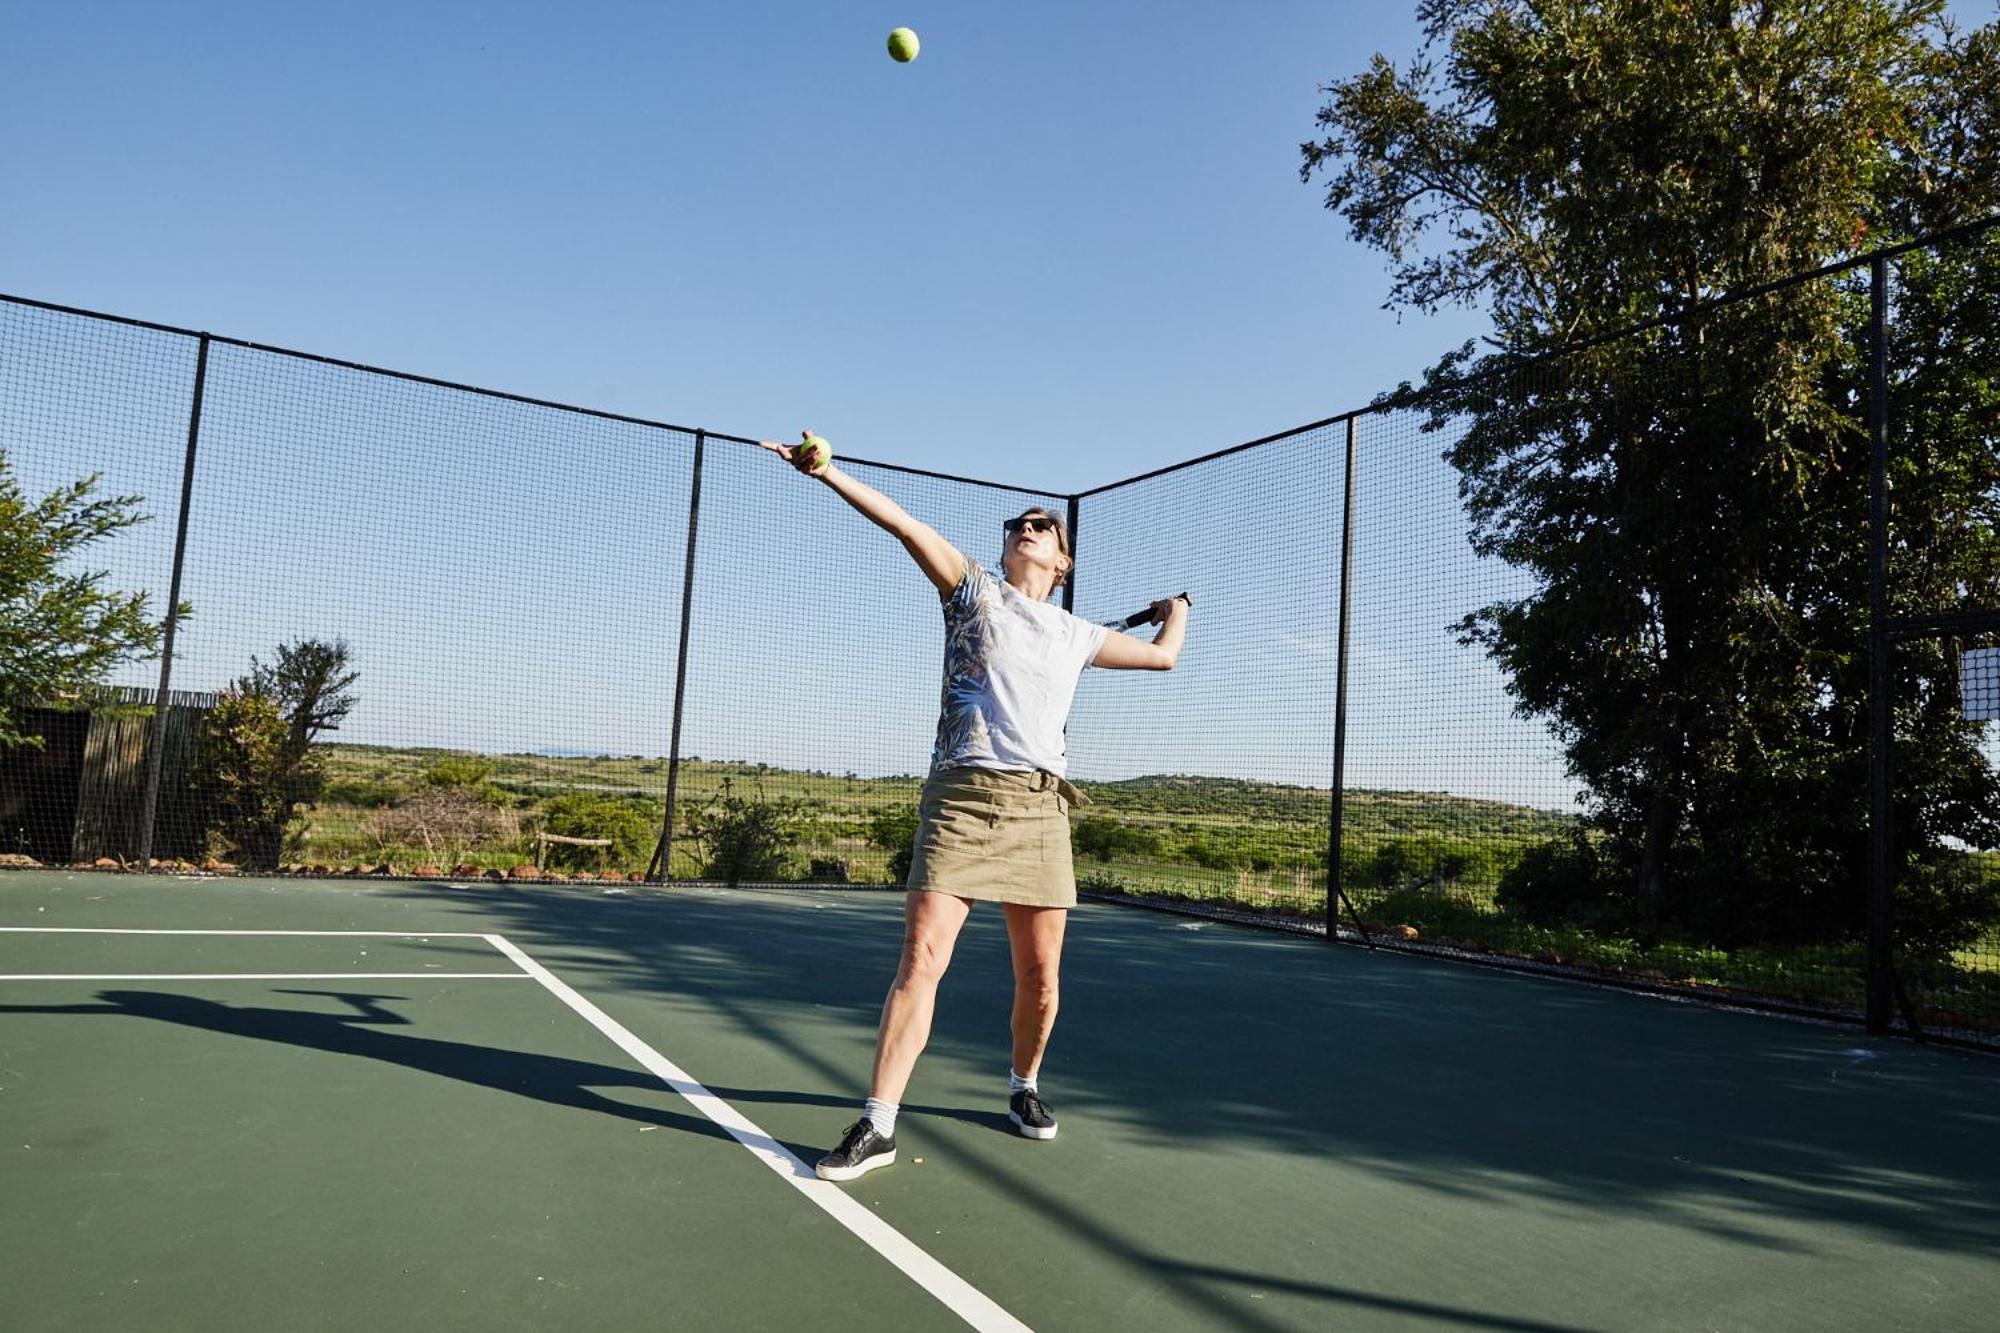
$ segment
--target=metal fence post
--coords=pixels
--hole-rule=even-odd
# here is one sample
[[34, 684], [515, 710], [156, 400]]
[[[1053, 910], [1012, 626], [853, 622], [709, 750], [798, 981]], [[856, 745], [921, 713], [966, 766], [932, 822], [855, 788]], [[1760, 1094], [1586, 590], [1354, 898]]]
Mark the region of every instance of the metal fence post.
[[203, 332], [199, 339], [176, 533], [156, 701], [150, 728], [139, 850], [140, 874], [150, 874], [159, 791], [161, 784], [173, 654], [178, 624], [186, 542], [211, 336]]
[[646, 876], [648, 882], [656, 883], [672, 881], [671, 860], [681, 748], [686, 676], [703, 467], [706, 437], [705, 429], [696, 429], [693, 462], [681, 615], [671, 732], [669, 772], [662, 831]]
[[1341, 860], [1343, 843], [1344, 783], [1349, 667], [1350, 606], [1357, 426], [1356, 417], [1349, 417], [1346, 424], [1346, 442], [1339, 586], [1335, 736], [1328, 849], [1325, 936], [1330, 943], [1337, 938], [1338, 904], [1345, 898]]
[[1870, 264], [1871, 291], [1869, 401], [1871, 448], [1869, 495], [1869, 822], [1867, 856], [1867, 941], [1865, 959], [1866, 1024], [1871, 1033], [1887, 1031], [1893, 1004], [1893, 977], [1890, 953], [1890, 917], [1893, 883], [1892, 840], [1892, 643], [1887, 624], [1888, 505], [1886, 472], [1888, 437], [1887, 376], [1887, 260], [1877, 255]]
[[1062, 606], [1065, 611], [1073, 613], [1074, 595], [1074, 567], [1077, 556], [1077, 539], [1079, 508], [1079, 497], [1071, 494], [1067, 503], [1067, 524], [1072, 565], [1071, 575], [1065, 579], [1062, 590]]

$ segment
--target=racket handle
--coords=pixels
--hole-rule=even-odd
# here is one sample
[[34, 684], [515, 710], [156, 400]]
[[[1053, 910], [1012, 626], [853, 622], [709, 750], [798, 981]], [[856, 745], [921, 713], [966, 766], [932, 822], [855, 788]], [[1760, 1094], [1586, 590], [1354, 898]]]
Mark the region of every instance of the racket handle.
[[[1129, 616], [1123, 621], [1124, 628], [1131, 628], [1144, 624], [1153, 622], [1154, 615], [1153, 608], [1149, 607]], [[1186, 602], [1191, 606], [1191, 597], [1185, 592], [1178, 594], [1178, 598]]]

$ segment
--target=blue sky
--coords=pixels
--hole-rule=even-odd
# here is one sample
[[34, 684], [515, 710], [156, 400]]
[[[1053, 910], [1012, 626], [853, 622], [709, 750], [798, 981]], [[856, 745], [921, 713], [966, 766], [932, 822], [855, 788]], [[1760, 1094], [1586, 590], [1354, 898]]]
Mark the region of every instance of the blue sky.
[[[15, 0], [0, 10], [0, 290], [721, 432], [781, 438], [810, 425], [848, 455], [1063, 491], [1085, 489], [1359, 405], [1484, 327], [1477, 311], [1402, 317], [1383, 310], [1384, 258], [1355, 244], [1296, 169], [1326, 82], [1419, 47], [1411, 4], [923, 3], [173, 5]], [[343, 740], [665, 754], [680, 590], [686, 442], [365, 386], [239, 355], [218, 360], [197, 488], [177, 686], [215, 689], [284, 637], [345, 635], [355, 646], [364, 699]], [[1330, 769], [1337, 436], [1221, 472], [1213, 489], [1161, 484], [1087, 514], [1079, 612], [1101, 620], [1194, 584], [1198, 610], [1181, 669], [1166, 679], [1091, 672], [1078, 696], [1071, 751], [1083, 777], [1186, 770], [1323, 783]], [[766, 458], [711, 456], [684, 752], [867, 773], [920, 770], [936, 709], [936, 605], [895, 544]], [[1508, 716], [1500, 676], [1446, 630], [1467, 609], [1524, 587], [1468, 555], [1438, 443], [1402, 421], [1363, 441], [1351, 781], [1561, 804], [1569, 791], [1546, 735]], [[146, 495], [159, 521], [100, 551], [116, 582], [164, 597], [188, 370], [150, 342], [17, 317], [4, 333], [38, 354], [0, 363], [0, 413], [31, 491], [101, 467], [109, 490]], [[871, 477], [981, 559], [997, 556], [999, 505]], [[902, 67], [883, 48], [897, 24], [921, 33], [922, 58]]]
[[[1384, 312], [1381, 257], [1355, 247], [1296, 171], [1324, 81], [1357, 71], [1376, 48], [1406, 57], [1418, 41], [1409, 6], [1303, 3], [907, 4], [62, 4], [17, 0], [0, 15], [0, 102], [10, 203], [0, 216], [0, 284], [8, 291], [732, 433], [783, 437], [808, 424], [853, 454], [1013, 481], [1082, 488], [1339, 411], [1418, 369], [1476, 321], [1403, 319]], [[887, 59], [883, 38], [899, 22], [919, 30], [924, 54], [908, 67]]]

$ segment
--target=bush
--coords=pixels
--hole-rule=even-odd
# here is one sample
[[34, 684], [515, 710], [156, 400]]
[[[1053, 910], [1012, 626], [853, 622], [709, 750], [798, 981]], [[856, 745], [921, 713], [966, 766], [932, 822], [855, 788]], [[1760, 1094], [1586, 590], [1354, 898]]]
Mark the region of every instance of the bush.
[[[540, 828], [543, 832], [568, 837], [609, 839], [613, 845], [607, 850], [610, 862], [621, 866], [642, 864], [649, 859], [660, 831], [660, 808], [650, 801], [585, 792], [571, 792], [552, 797], [542, 803]], [[574, 869], [594, 868], [600, 861], [600, 849], [552, 843], [548, 849], [548, 864], [559, 868]]]
[[1090, 816], [1077, 820], [1072, 831], [1073, 845], [1077, 853], [1102, 862], [1126, 858], [1143, 858], [1157, 856], [1161, 848], [1161, 840], [1157, 831], [1148, 826], [1102, 816]]
[[224, 691], [210, 712], [202, 740], [199, 766], [212, 849], [250, 868], [269, 869], [279, 865], [287, 850], [286, 831], [297, 805], [315, 799], [323, 779], [320, 756], [310, 751], [300, 755], [289, 743], [291, 730], [276, 701], [265, 695], [232, 688]]
[[916, 806], [879, 808], [872, 812], [867, 832], [868, 841], [874, 846], [891, 853], [888, 872], [890, 884], [902, 884], [907, 882], [913, 860], [914, 842], [920, 819]]
[[339, 803], [372, 809], [393, 806], [411, 795], [408, 789], [393, 781], [369, 778], [365, 779], [347, 779], [327, 784], [320, 795], [323, 802]]
[[1495, 900], [1504, 911], [1537, 925], [1587, 924], [1614, 914], [1617, 906], [1612, 887], [1605, 882], [1604, 865], [1594, 846], [1580, 833], [1532, 845], [1500, 877]]
[[1205, 836], [1199, 836], [1189, 839], [1180, 851], [1180, 859], [1207, 869], [1226, 870], [1235, 867], [1235, 859], [1228, 851], [1216, 845]]
[[1080, 893], [1088, 893], [1118, 895], [1128, 893], [1128, 888], [1124, 881], [1117, 877], [1106, 872], [1092, 871], [1078, 879], [1077, 886]]
[[843, 858], [815, 858], [810, 861], [807, 877], [810, 881], [818, 883], [837, 883], [844, 884], [850, 881], [850, 864]]
[[377, 854], [386, 859], [397, 848], [421, 848], [432, 863], [446, 869], [466, 861], [475, 848], [512, 848], [519, 842], [521, 824], [513, 812], [494, 809], [462, 787], [437, 786], [422, 789], [392, 807], [370, 816], [363, 828], [377, 842]]
[[1990, 931], [2000, 928], [2000, 874], [1976, 857], [1962, 853], [1949, 853], [1936, 863], [1907, 865], [1896, 885], [1891, 914], [1892, 927], [1900, 948], [1931, 961], [1949, 958], [1953, 951], [1969, 948]]
[[509, 796], [493, 782], [494, 766], [482, 758], [453, 756], [434, 761], [418, 779], [423, 786], [433, 788], [458, 788], [467, 791], [484, 804], [498, 808], [510, 805]]
[[716, 795], [688, 820], [688, 834], [704, 851], [703, 876], [720, 879], [733, 886], [741, 882], [799, 878], [793, 850], [813, 825], [810, 808], [796, 798], [774, 802], [737, 796], [726, 778]]
[[1424, 884], [1450, 884], [1463, 877], [1476, 861], [1476, 850], [1465, 844], [1441, 838], [1430, 837], [1413, 839], [1391, 839], [1378, 846], [1366, 870], [1368, 882], [1390, 888]]

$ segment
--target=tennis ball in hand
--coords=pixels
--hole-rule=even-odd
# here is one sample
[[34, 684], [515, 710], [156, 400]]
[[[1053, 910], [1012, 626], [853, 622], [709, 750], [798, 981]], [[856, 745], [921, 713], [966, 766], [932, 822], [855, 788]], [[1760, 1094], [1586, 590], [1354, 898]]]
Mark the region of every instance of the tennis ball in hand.
[[920, 48], [919, 40], [914, 31], [906, 27], [898, 27], [890, 33], [887, 42], [888, 50], [893, 59], [900, 63], [907, 63], [917, 58]]
[[815, 435], [807, 434], [801, 445], [797, 446], [794, 452], [794, 462], [809, 472], [817, 471], [831, 461], [832, 451], [828, 441]]

